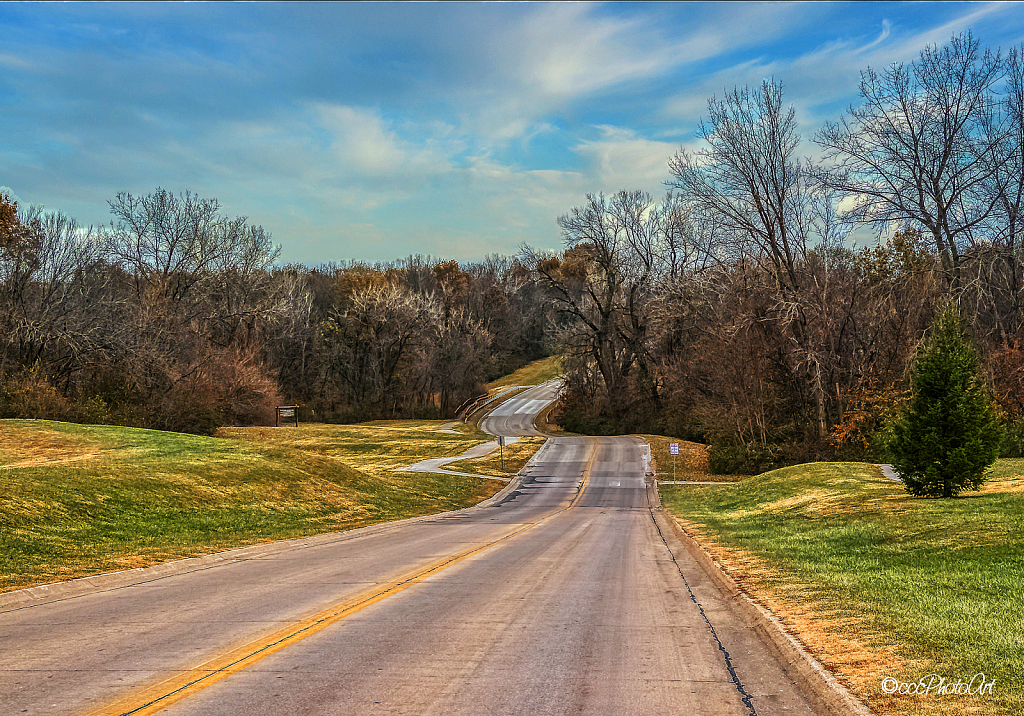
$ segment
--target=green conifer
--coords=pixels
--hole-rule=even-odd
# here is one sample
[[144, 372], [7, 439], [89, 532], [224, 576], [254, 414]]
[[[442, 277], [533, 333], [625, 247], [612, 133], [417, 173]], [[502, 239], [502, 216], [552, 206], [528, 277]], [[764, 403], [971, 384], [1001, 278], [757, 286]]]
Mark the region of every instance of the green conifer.
[[895, 428], [891, 444], [894, 468], [898, 471], [908, 492], [917, 496], [952, 497], [966, 489], [975, 490], [980, 488], [997, 456], [1002, 437], [1002, 430], [993, 401], [981, 373], [980, 359], [964, 327], [958, 306], [950, 302], [938, 312], [919, 351], [912, 381], [913, 393], [909, 404]]

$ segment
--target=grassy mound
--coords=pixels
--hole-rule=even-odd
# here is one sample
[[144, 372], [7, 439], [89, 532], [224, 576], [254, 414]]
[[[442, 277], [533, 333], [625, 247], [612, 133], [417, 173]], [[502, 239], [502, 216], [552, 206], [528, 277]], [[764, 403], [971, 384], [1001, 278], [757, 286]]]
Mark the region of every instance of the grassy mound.
[[409, 423], [233, 429], [216, 438], [111, 426], [86, 426], [47, 421], [2, 420], [0, 430], [0, 591], [150, 564], [245, 545], [349, 528], [469, 506], [499, 491], [502, 483], [455, 476], [393, 472], [393, 468], [429, 457], [453, 455], [480, 441], [479, 435], [439, 433], [434, 423]]
[[[915, 499], [871, 465], [850, 463], [810, 464], [764, 473], [728, 487], [671, 485], [661, 487], [662, 501], [750, 594], [768, 604], [820, 659], [880, 714], [1024, 713], [1024, 460], [998, 460], [993, 479], [980, 491], [952, 500]], [[991, 695], [890, 695], [883, 691], [882, 680], [889, 675], [901, 682], [915, 682], [930, 674], [967, 681], [979, 673], [997, 679]]]

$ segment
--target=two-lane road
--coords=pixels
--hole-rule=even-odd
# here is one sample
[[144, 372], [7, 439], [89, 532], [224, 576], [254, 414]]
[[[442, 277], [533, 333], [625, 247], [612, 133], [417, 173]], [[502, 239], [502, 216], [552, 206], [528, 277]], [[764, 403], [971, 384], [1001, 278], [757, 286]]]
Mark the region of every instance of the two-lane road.
[[[313, 714], [738, 714], [813, 713], [796, 685], [695, 564], [665, 542], [650, 509], [641, 442], [630, 438], [558, 438], [547, 441], [518, 484], [491, 506], [302, 541], [202, 569], [19, 608], [0, 607], [0, 714]], [[519, 409], [491, 417], [488, 430], [514, 432], [531, 423], [539, 405], [526, 395]]]
[[488, 414], [481, 422], [481, 428], [492, 435], [510, 437], [543, 435], [533, 423], [541, 411], [557, 398], [561, 383], [561, 379], [554, 379], [535, 387], [530, 388], [503, 402]]

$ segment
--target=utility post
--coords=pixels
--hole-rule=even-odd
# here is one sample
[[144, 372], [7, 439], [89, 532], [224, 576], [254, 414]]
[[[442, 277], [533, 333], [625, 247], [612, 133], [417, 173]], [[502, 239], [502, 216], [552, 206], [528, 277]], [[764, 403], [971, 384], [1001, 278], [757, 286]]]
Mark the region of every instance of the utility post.
[[498, 436], [499, 447], [500, 453], [501, 467], [501, 471], [504, 472], [503, 451], [503, 447], [505, 443], [505, 436]]

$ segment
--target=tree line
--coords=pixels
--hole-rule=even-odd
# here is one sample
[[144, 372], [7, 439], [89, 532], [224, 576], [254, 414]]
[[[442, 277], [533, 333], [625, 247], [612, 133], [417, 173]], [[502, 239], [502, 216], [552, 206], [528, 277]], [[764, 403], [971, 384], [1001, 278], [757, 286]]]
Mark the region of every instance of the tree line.
[[523, 246], [516, 257], [492, 256], [473, 264], [417, 256], [387, 264], [280, 265], [270, 234], [244, 217], [224, 217], [216, 200], [158, 189], [149, 195], [119, 194], [109, 202], [113, 220], [106, 228], [84, 228], [68, 217], [0, 199], [0, 414], [10, 417], [46, 417], [209, 433], [221, 424], [272, 424], [274, 405], [300, 403], [305, 419], [341, 421], [410, 417], [450, 417], [490, 380], [555, 351], [561, 355], [566, 385], [557, 415], [567, 429], [585, 433], [657, 432], [711, 443], [713, 468], [747, 473], [794, 461], [877, 457], [908, 390], [908, 373], [926, 328], [940, 307], [955, 302], [969, 321], [1007, 429], [1004, 455], [1024, 450], [1024, 218], [1024, 55], [988, 50], [968, 32], [921, 52], [916, 61], [861, 72], [859, 103], [815, 133], [816, 160], [797, 155], [805, 145], [779, 80], [711, 97], [695, 150], [681, 149], [668, 159], [667, 192], [660, 200], [638, 190], [591, 196], [558, 219], [566, 247], [557, 253]]
[[[659, 432], [713, 443], [712, 467], [743, 473], [803, 460], [878, 457], [886, 430], [906, 397], [908, 369], [937, 307], [955, 300], [970, 320], [1005, 421], [1010, 425], [1004, 452], [1019, 452], [1024, 398], [1022, 203], [1024, 196], [1024, 55], [986, 49], [968, 32], [941, 46], [926, 47], [915, 61], [860, 73], [860, 103], [814, 134], [818, 160], [797, 155], [803, 145], [794, 108], [785, 104], [782, 83], [773, 79], [710, 98], [695, 150], [682, 149], [668, 159], [667, 195], [659, 201], [639, 190], [592, 196], [559, 219], [567, 249], [559, 254], [526, 251], [565, 321], [559, 336], [567, 376], [560, 417], [567, 428], [583, 432]], [[874, 229], [878, 246], [854, 249], [850, 234]]]
[[266, 230], [243, 217], [225, 217], [216, 200], [159, 189], [147, 195], [119, 194], [109, 202], [113, 220], [106, 228], [83, 227], [63, 213], [18, 206], [9, 196], [0, 196], [0, 415], [117, 424], [210, 434], [223, 424], [273, 424], [275, 405], [300, 404], [306, 419], [337, 421], [452, 415], [460, 404], [482, 392], [483, 383], [547, 354], [542, 292], [527, 269], [511, 258], [493, 257], [470, 265], [419, 257], [389, 264], [276, 265], [279, 251]]

